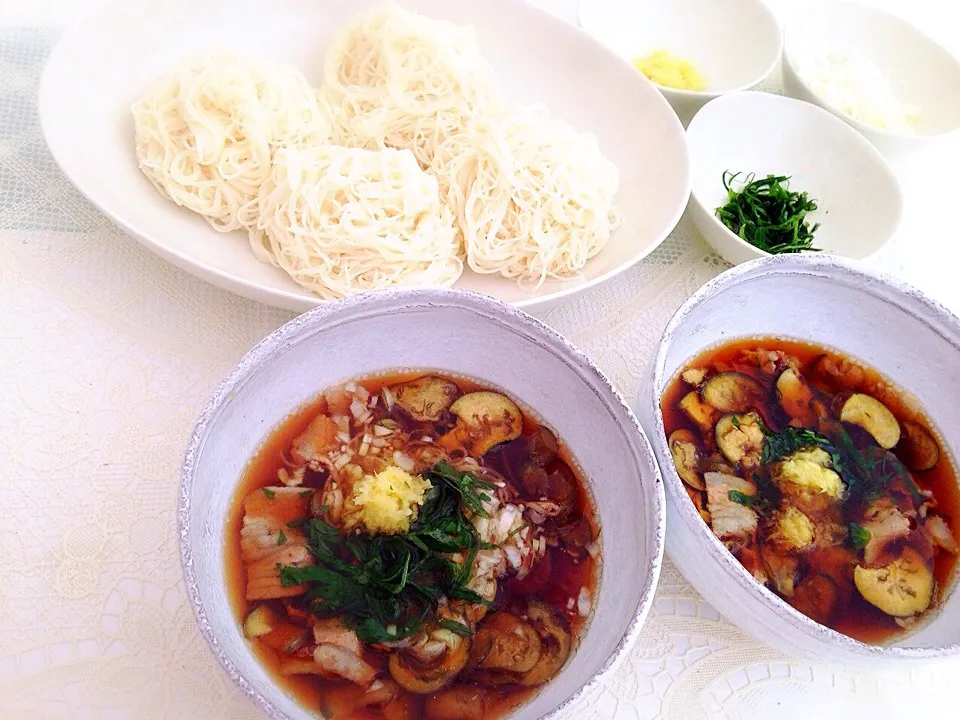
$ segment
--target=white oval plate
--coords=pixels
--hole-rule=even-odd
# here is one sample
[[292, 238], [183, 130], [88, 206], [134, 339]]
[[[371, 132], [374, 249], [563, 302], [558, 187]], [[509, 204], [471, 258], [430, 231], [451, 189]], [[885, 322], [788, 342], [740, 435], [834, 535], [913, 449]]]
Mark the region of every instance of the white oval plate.
[[[305, 291], [279, 270], [255, 260], [242, 233], [218, 234], [199, 217], [161, 197], [136, 167], [130, 106], [154, 80], [189, 55], [214, 46], [240, 50], [297, 66], [314, 85], [320, 82], [324, 49], [338, 26], [376, 1], [296, 0], [172, 0], [163, 3], [127, 2], [102, 9], [68, 29], [50, 57], [39, 91], [40, 123], [47, 142], [62, 170], [91, 201], [149, 249], [181, 268], [220, 287], [261, 302], [301, 312], [323, 302]], [[472, 289], [522, 307], [542, 306], [581, 291], [620, 273], [651, 253], [675, 227], [688, 200], [690, 184], [689, 161], [682, 127], [662, 95], [623, 60], [572, 25], [521, 0], [404, 0], [403, 5], [426, 15], [475, 27], [482, 52], [495, 69], [509, 100], [547, 105], [553, 115], [597, 136], [603, 152], [619, 167], [621, 184], [617, 200], [625, 220], [602, 253], [590, 261], [582, 277], [567, 282], [549, 281], [538, 292], [523, 291], [513, 280], [465, 272], [456, 287]]]

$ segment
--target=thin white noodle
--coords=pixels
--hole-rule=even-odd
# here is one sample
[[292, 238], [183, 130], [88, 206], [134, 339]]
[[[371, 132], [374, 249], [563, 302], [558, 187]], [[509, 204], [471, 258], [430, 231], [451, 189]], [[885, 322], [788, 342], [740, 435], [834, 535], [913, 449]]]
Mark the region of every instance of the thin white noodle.
[[330, 131], [329, 119], [314, 91], [297, 70], [237, 54], [213, 51], [189, 59], [149, 89], [132, 107], [135, 126], [136, 152], [141, 170], [162, 194], [182, 206], [203, 215], [216, 230], [223, 232], [251, 226], [257, 221], [253, 202], [261, 182], [269, 175], [272, 156], [278, 146], [303, 142], [327, 141]]
[[303, 287], [329, 300], [365, 290], [394, 286], [451, 286], [463, 271], [452, 215], [440, 204], [437, 180], [421, 170], [413, 154], [405, 150], [369, 150], [327, 145], [279, 149], [269, 178], [261, 185], [258, 198], [259, 224], [251, 233], [251, 244], [255, 252], [268, 250], [278, 265]]
[[344, 146], [375, 148], [391, 147], [411, 150], [425, 170], [430, 165], [437, 147], [477, 117], [497, 112], [501, 103], [494, 71], [480, 54], [473, 29], [421, 16], [391, 4], [376, 7], [358, 16], [339, 30], [326, 54], [321, 93], [330, 104], [333, 115], [333, 142]]
[[582, 271], [588, 260], [600, 252], [622, 220], [613, 202], [619, 186], [618, 170], [601, 152], [595, 136], [579, 133], [564, 122], [550, 118], [542, 108], [521, 108], [496, 119], [475, 122], [467, 130], [449, 139], [437, 152], [432, 170], [441, 180], [442, 194], [455, 216], [466, 247], [467, 263], [475, 272], [516, 278], [522, 288], [537, 289], [548, 279], [570, 279]]

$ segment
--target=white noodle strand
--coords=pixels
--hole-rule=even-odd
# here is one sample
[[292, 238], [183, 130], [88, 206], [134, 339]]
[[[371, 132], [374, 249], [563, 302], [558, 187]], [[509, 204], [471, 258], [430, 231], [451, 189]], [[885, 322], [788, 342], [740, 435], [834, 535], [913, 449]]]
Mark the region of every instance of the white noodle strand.
[[333, 109], [333, 142], [351, 147], [410, 149], [425, 170], [431, 163], [436, 148], [450, 137], [463, 130], [471, 120], [498, 110], [500, 102], [495, 75], [480, 53], [473, 30], [412, 13], [393, 4], [376, 7], [360, 15], [339, 30], [326, 54], [321, 92]]
[[445, 201], [453, 211], [466, 248], [467, 263], [474, 272], [515, 278], [522, 287], [536, 290], [549, 278], [564, 279], [574, 277], [603, 249], [622, 218], [613, 203], [620, 182], [616, 167], [602, 155], [595, 136], [579, 133], [564, 122], [549, 117], [543, 108], [522, 108], [497, 119], [474, 123], [464, 132], [448, 140], [437, 152], [432, 170], [440, 179]]
[[261, 186], [257, 204], [260, 217], [258, 227], [251, 232], [251, 245], [258, 257], [272, 259], [303, 287], [328, 300], [361, 291], [392, 286], [451, 286], [463, 271], [452, 215], [440, 202], [436, 179], [422, 171], [411, 152], [391, 149], [372, 150], [321, 145], [278, 150], [270, 177]]
[[252, 226], [257, 220], [252, 204], [261, 183], [269, 174], [272, 156], [277, 147], [308, 141], [326, 141], [331, 128], [315, 92], [297, 70], [241, 55], [215, 51], [192, 58], [149, 89], [132, 107], [135, 126], [136, 151], [140, 168], [162, 194], [184, 207], [203, 215], [216, 230], [224, 232]]

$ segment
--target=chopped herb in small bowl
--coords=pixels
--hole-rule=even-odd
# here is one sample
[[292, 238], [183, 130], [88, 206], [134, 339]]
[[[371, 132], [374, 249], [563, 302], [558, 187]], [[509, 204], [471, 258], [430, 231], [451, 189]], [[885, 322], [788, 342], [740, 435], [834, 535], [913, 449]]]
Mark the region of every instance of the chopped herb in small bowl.
[[810, 198], [806, 192], [790, 190], [790, 176], [770, 175], [758, 180], [752, 172], [741, 179], [742, 172], [724, 171], [722, 180], [727, 193], [727, 202], [716, 209], [715, 214], [725, 226], [739, 237], [759, 249], [771, 254], [796, 253], [806, 250], [815, 251], [820, 250], [812, 246], [814, 233], [819, 228], [819, 224], [810, 225], [806, 218], [807, 214], [818, 209], [816, 200]]

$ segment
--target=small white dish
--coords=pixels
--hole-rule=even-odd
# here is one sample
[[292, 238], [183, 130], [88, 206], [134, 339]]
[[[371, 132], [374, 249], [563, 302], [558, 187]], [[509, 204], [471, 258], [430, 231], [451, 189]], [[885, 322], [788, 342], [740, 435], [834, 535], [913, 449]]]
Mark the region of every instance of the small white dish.
[[648, 381], [638, 401], [638, 411], [661, 465], [668, 498], [668, 553], [681, 572], [720, 614], [771, 646], [794, 657], [850, 667], [881, 668], [896, 662], [930, 660], [960, 656], [960, 595], [956, 573], [951, 584], [944, 588], [940, 604], [912, 632], [895, 637], [883, 645], [867, 645], [810, 620], [756, 581], [716, 537], [696, 511], [675, 470], [665, 435], [659, 400], [667, 383], [684, 363], [705, 348], [739, 337], [775, 336], [808, 340], [844, 351], [877, 369], [918, 400], [956, 463], [960, 456], [960, 362], [960, 319], [913, 288], [893, 279], [862, 270], [856, 263], [830, 256], [796, 255], [765, 258], [728, 270], [706, 284], [684, 303], [665, 328]]
[[399, 368], [439, 370], [475, 379], [502, 389], [523, 403], [563, 440], [588, 482], [599, 517], [602, 564], [593, 617], [577, 649], [559, 675], [509, 716], [511, 720], [569, 717], [569, 704], [610, 675], [635, 642], [652, 603], [662, 560], [665, 527], [664, 488], [653, 452], [634, 414], [614, 387], [592, 362], [559, 334], [523, 312], [480, 294], [451, 290], [383, 290], [325, 304], [288, 322], [250, 350], [217, 388], [196, 422], [182, 467], [178, 511], [179, 534], [185, 583], [200, 629], [224, 670], [267, 716], [276, 719], [313, 720], [317, 712], [300, 706], [273, 681], [245, 641], [227, 594], [224, 561], [224, 535], [228, 506], [246, 464], [272, 429], [290, 413], [324, 389], [345, 379]]
[[[381, 0], [242, 2], [231, 0], [170, 0], [164, 3], [109, 2], [66, 31], [49, 58], [39, 90], [39, 117], [44, 136], [60, 168], [89, 199], [143, 245], [166, 260], [210, 283], [257, 301], [301, 312], [325, 302], [296, 284], [282, 271], [255, 259], [242, 232], [222, 234], [213, 230], [203, 219], [163, 198], [137, 168], [130, 105], [154, 82], [188, 56], [214, 47], [236, 50], [297, 67], [315, 87], [322, 78], [324, 52], [334, 33], [348, 20]], [[588, 262], [580, 276], [567, 280], [549, 280], [537, 291], [522, 289], [514, 279], [465, 271], [455, 286], [481, 292], [522, 307], [545, 307], [597, 285], [628, 269], [654, 251], [677, 225], [689, 196], [689, 165], [683, 128], [662, 95], [649, 84], [636, 82], [635, 71], [584, 32], [557, 17], [522, 0], [400, 0], [406, 9], [474, 28], [481, 52], [494, 68], [509, 101], [546, 105], [554, 116], [596, 136], [605, 155], [618, 166], [621, 184], [615, 201], [623, 211], [623, 223], [603, 250]]]
[[[854, 127], [885, 153], [897, 154], [924, 146], [960, 129], [960, 60], [909, 23], [883, 10], [843, 0], [821, 1], [803, 7], [786, 23], [783, 70], [784, 88], [788, 95], [822, 106]], [[914, 106], [919, 109], [914, 133], [881, 129], [850, 116], [823, 97], [807, 83], [801, 75], [804, 62], [830, 52], [837, 52], [862, 59], [874, 65], [886, 79], [898, 101], [905, 106]]]
[[728, 201], [723, 182], [724, 171], [752, 173], [759, 179], [769, 174], [790, 176], [791, 190], [806, 191], [819, 207], [807, 215], [810, 223], [821, 223], [814, 236], [814, 245], [823, 252], [861, 260], [878, 251], [895, 234], [901, 220], [903, 200], [899, 183], [889, 163], [864, 137], [825, 110], [798, 100], [761, 92], [746, 92], [723, 96], [705, 106], [694, 118], [687, 131], [692, 166], [693, 188], [689, 208], [692, 220], [707, 242], [729, 263], [735, 264], [770, 255], [738, 237], [717, 218], [714, 211]]
[[781, 29], [774, 15], [762, 0], [638, 0], [626, 4], [620, 0], [582, 0], [579, 5], [580, 24], [584, 29], [629, 61], [661, 49], [691, 62], [705, 79], [706, 87], [703, 91], [684, 90], [656, 85], [674, 108], [685, 126], [698, 110], [710, 100], [726, 93], [753, 88], [764, 82], [775, 70], [782, 52], [783, 44]]

